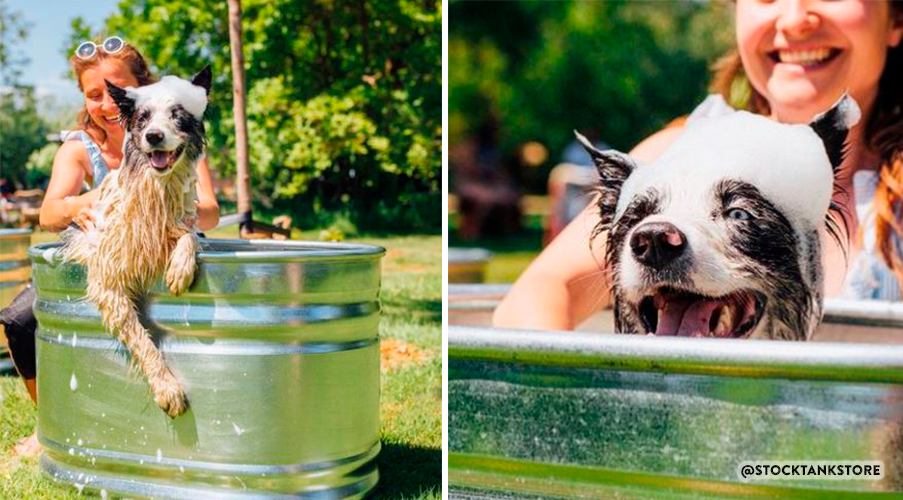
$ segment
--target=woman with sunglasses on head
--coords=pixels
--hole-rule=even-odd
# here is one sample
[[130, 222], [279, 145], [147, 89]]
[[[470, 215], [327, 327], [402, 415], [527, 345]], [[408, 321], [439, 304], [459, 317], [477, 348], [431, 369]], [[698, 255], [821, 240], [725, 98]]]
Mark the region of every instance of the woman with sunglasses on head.
[[[91, 208], [97, 197], [97, 188], [109, 169], [117, 169], [122, 159], [122, 149], [125, 132], [119, 121], [119, 111], [108, 91], [104, 79], [122, 88], [143, 86], [156, 82], [146, 62], [138, 51], [117, 37], [109, 37], [100, 46], [90, 41], [81, 44], [70, 60], [80, 88], [85, 96], [85, 107], [78, 115], [78, 130], [68, 133], [55, 157], [50, 181], [40, 213], [40, 223], [43, 230], [62, 231], [73, 221], [85, 229], [93, 224]], [[218, 222], [218, 208], [206, 159], [202, 159], [198, 165], [198, 226], [201, 231], [214, 228]], [[93, 187], [89, 192], [78, 195], [85, 180]]]
[[[712, 88], [721, 95], [711, 96], [689, 117], [729, 112], [729, 105], [760, 114], [782, 123], [806, 123], [815, 115], [828, 109], [847, 91], [859, 104], [864, 118], [850, 132], [848, 155], [843, 167], [847, 184], [835, 201], [844, 209], [850, 249], [841, 248], [826, 239], [823, 263], [827, 295], [858, 299], [903, 300], [903, 142], [903, 1], [735, 0], [737, 49], [720, 61]], [[604, 234], [588, 245], [599, 219], [591, 204], [527, 267], [493, 315], [495, 327], [571, 330], [608, 301], [608, 281], [601, 268]], [[649, 163], [663, 153], [683, 131], [682, 124], [654, 133], [630, 152], [641, 163]], [[735, 89], [745, 89], [746, 98], [737, 99]]]
[[[121, 88], [144, 86], [155, 82], [147, 63], [138, 51], [118, 37], [108, 37], [100, 44], [90, 41], [81, 43], [69, 60], [85, 99], [85, 107], [78, 113], [77, 130], [62, 133], [63, 143], [55, 155], [50, 181], [40, 210], [40, 224], [43, 229], [57, 233], [74, 223], [86, 230], [94, 225], [92, 207], [98, 196], [98, 188], [104, 176], [111, 170], [119, 168], [123, 157], [124, 130], [119, 121], [119, 111], [105, 84], [105, 79]], [[34, 337], [37, 325], [32, 311], [34, 292], [30, 287], [15, 299], [11, 305], [0, 313], [0, 320], [4, 325], [12, 357], [32, 399], [37, 403]], [[202, 158], [197, 166], [198, 182], [198, 229], [203, 230], [213, 229], [219, 221], [219, 212], [206, 159]], [[36, 433], [17, 444], [13, 451], [16, 455], [31, 456], [41, 452]], [[80, 195], [84, 186], [90, 186], [90, 190]]]

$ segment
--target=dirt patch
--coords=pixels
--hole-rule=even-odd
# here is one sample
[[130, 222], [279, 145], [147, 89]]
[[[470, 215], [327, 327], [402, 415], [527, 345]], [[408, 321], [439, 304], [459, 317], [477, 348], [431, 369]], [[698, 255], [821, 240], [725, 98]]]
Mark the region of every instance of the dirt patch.
[[380, 339], [381, 369], [382, 372], [387, 372], [409, 364], [423, 362], [431, 358], [432, 354], [413, 345], [397, 339]]

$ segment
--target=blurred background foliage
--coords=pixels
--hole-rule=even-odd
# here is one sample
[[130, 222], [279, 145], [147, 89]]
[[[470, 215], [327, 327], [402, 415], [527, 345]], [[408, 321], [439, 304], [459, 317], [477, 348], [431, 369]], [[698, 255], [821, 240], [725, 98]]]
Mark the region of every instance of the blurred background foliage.
[[[432, 0], [369, 1], [353, 0], [246, 0], [242, 2], [244, 52], [247, 83], [250, 162], [255, 212], [291, 214], [299, 228], [329, 225], [340, 219], [364, 230], [437, 231], [441, 228], [441, 84], [441, 2]], [[119, 35], [142, 52], [157, 75], [189, 76], [211, 63], [215, 80], [207, 115], [208, 161], [220, 179], [231, 179], [235, 172], [231, 67], [227, 2], [215, 0], [123, 0], [102, 26], [90, 26], [80, 17], [73, 18], [67, 44], [60, 51], [67, 59], [80, 42], [100, 35]], [[48, 125], [23, 114], [35, 105], [22, 97], [14, 102], [23, 109], [7, 115], [7, 97], [3, 101], [4, 175], [24, 184], [30, 171], [40, 171], [48, 155], [42, 149]], [[41, 139], [22, 148], [26, 151], [7, 161], [7, 146], [21, 136]], [[7, 127], [7, 116], [13, 122], [40, 125], [41, 131], [17, 130], [16, 126]], [[29, 155], [37, 151], [29, 169], [25, 167]]]
[[624, 152], [675, 118], [687, 114], [706, 96], [710, 65], [733, 44], [732, 6], [722, 1], [681, 0], [677, 1], [535, 2], [484, 2], [452, 1], [449, 6], [449, 140], [451, 147], [477, 134], [488, 123], [497, 124], [497, 156], [511, 158], [526, 141], [537, 141], [550, 152], [539, 166], [516, 173], [522, 188], [529, 192], [545, 192], [548, 173], [558, 162], [566, 145], [573, 141], [573, 130], [590, 131], [600, 140]]
[[30, 25], [22, 19], [21, 13], [11, 11], [4, 2], [0, 2], [0, 139], [2, 143], [0, 150], [0, 171], [8, 181], [25, 185], [29, 181], [25, 164], [31, 154], [45, 145], [47, 141], [45, 136], [50, 131], [49, 126], [38, 114], [38, 101], [33, 86], [23, 84], [21, 80], [22, 68], [30, 62], [20, 48], [27, 38]]

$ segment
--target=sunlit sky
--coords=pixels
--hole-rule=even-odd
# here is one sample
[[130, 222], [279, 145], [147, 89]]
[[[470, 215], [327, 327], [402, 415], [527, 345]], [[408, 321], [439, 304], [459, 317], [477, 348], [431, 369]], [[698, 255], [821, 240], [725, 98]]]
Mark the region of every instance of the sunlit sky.
[[74, 81], [66, 76], [68, 62], [61, 51], [69, 31], [70, 20], [77, 16], [82, 16], [91, 27], [97, 29], [102, 25], [104, 19], [116, 10], [117, 0], [4, 0], [11, 12], [21, 12], [24, 18], [30, 25], [28, 38], [21, 48], [25, 55], [32, 60], [24, 69], [22, 79], [23, 83], [34, 85], [40, 95], [53, 94], [58, 102], [71, 102], [80, 100], [80, 94]]

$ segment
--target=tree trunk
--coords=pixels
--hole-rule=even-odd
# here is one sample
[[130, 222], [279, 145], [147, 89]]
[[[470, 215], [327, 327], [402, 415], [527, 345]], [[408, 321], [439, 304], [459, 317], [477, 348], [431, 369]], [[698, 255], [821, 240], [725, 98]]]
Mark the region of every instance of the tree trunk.
[[235, 134], [237, 170], [236, 176], [237, 208], [238, 213], [246, 215], [246, 220], [250, 220], [252, 207], [248, 158], [248, 149], [246, 107], [246, 91], [241, 23], [241, 0], [229, 0], [229, 24], [231, 52], [234, 111]]

